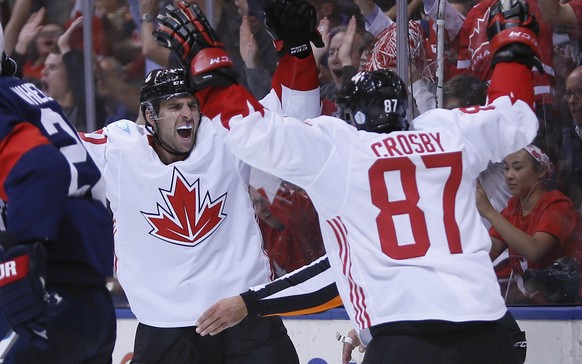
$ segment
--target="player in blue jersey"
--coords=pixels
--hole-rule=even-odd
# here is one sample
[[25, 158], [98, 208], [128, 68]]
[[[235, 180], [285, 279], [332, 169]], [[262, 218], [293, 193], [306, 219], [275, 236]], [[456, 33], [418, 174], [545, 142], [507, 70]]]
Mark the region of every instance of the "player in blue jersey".
[[4, 359], [4, 363], [41, 363], [46, 364], [111, 363], [116, 334], [116, 317], [111, 297], [105, 285], [105, 278], [112, 275], [113, 257], [113, 238], [112, 219], [106, 207], [102, 177], [97, 167], [83, 146], [74, 128], [64, 115], [58, 103], [31, 84], [14, 77], [15, 63], [4, 54], [4, 36], [0, 27], [0, 205], [0, 313], [18, 337]]

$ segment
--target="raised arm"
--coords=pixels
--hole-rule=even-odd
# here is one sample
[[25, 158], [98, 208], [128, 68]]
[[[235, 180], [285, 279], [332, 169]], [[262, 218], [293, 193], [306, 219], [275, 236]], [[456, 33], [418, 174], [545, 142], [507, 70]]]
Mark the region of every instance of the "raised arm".
[[[239, 115], [246, 116], [252, 111], [262, 112], [263, 107], [250, 93], [241, 86], [236, 84], [232, 61], [224, 49], [219, 39], [198, 7], [181, 1], [176, 7], [171, 5], [167, 6], [168, 16], [160, 18], [160, 29], [153, 33], [160, 44], [171, 49], [187, 70], [189, 86], [199, 99], [204, 114], [211, 118], [220, 115], [225, 124], [232, 116]], [[282, 56], [278, 69], [273, 78], [273, 83], [280, 88], [277, 92], [282, 100], [282, 87], [297, 90], [312, 90], [315, 86], [312, 80], [317, 80], [315, 67], [306, 77], [295, 77], [298, 67], [306, 70], [314, 64], [310, 41], [319, 47], [323, 47], [321, 36], [316, 28], [315, 8], [304, 1], [267, 2], [265, 9], [267, 29], [274, 39], [278, 52]], [[288, 76], [278, 70], [285, 68], [281, 63], [287, 64], [292, 74]], [[239, 100], [225, 104], [219, 100]], [[270, 22], [276, 18], [282, 19], [279, 23]]]
[[529, 10], [528, 4], [522, 0], [510, 0], [510, 9], [504, 10], [501, 2], [497, 2], [492, 5], [488, 21], [487, 32], [490, 42], [490, 49], [492, 56], [491, 64], [494, 69], [488, 93], [488, 101], [491, 102], [501, 96], [508, 95], [526, 102], [533, 108], [534, 100], [532, 67], [536, 67], [540, 73], [544, 73], [543, 67], [541, 63], [537, 35], [539, 31], [538, 23]]
[[544, 21], [552, 25], [565, 27], [574, 29], [578, 29], [578, 20], [575, 11], [570, 3], [563, 3], [559, 0], [543, 0], [537, 2]]
[[530, 235], [518, 228], [510, 222], [496, 209], [491, 204], [479, 183], [477, 189], [477, 207], [481, 216], [488, 220], [493, 228], [503, 237], [503, 241], [491, 236], [492, 246], [490, 253], [490, 257], [494, 260], [508, 247], [512, 249], [519, 255], [524, 257], [530, 261], [536, 262], [542, 260], [547, 257], [548, 253], [557, 247], [560, 243], [559, 239], [548, 233], [540, 231]]

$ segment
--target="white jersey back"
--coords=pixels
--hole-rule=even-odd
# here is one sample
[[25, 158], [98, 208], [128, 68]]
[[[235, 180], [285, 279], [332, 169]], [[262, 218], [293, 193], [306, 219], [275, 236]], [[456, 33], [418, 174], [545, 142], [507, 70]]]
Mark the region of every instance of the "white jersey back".
[[228, 132], [216, 117], [216, 128], [222, 128], [226, 142], [237, 156], [255, 167], [294, 183], [306, 189], [319, 214], [326, 249], [345, 306], [352, 320], [362, 329], [378, 324], [406, 320], [446, 320], [451, 321], [494, 320], [500, 318], [506, 311], [488, 254], [491, 242], [476, 209], [475, 193], [477, 177], [490, 160], [499, 161], [507, 154], [527, 145], [534, 138], [537, 128], [537, 119], [529, 107], [521, 101], [514, 103], [507, 97], [501, 97], [479, 112], [439, 109], [425, 113], [412, 123], [412, 131], [383, 134], [360, 132], [338, 119], [324, 116], [301, 122], [264, 110], [264, 118], [258, 113], [231, 118]]
[[269, 262], [262, 249], [262, 241], [248, 193], [249, 166], [235, 159], [222, 142], [207, 119], [203, 119], [197, 133], [196, 146], [187, 159], [167, 165], [163, 164], [148, 142], [149, 135], [144, 128], [128, 120], [119, 121], [96, 133], [82, 135], [87, 148], [101, 169], [106, 180], [106, 192], [115, 220], [115, 245], [117, 276], [127, 295], [132, 310], [141, 323], [158, 327], [192, 326], [203, 311], [219, 299], [243, 292], [250, 286], [267, 282], [270, 276]]

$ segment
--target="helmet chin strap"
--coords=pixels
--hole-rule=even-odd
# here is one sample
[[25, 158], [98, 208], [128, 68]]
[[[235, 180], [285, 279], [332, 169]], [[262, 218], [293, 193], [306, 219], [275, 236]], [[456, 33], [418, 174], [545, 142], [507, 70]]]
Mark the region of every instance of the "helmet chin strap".
[[[158, 133], [154, 131], [153, 127], [147, 120], [144, 114], [144, 118], [146, 119], [146, 128], [152, 135], [156, 144], [157, 144], [170, 154], [180, 157], [189, 155], [191, 152], [191, 150], [187, 152], [179, 152], [175, 149], [160, 139]], [[155, 122], [157, 130], [160, 130], [159, 126], [158, 121], [166, 119], [172, 116], [159, 117], [151, 105], [149, 105], [148, 110], [151, 115], [151, 119]], [[198, 121], [200, 123], [203, 114], [199, 114]]]
[[[158, 133], [154, 131], [152, 125], [148, 122], [146, 120], [146, 127], [154, 139], [154, 142], [161, 147], [166, 151], [172, 155], [181, 157], [182, 156], [186, 156], [190, 154], [191, 150], [187, 152], [180, 152], [175, 149], [160, 139]], [[158, 120], [164, 118], [153, 118], [157, 128], [159, 130]]]

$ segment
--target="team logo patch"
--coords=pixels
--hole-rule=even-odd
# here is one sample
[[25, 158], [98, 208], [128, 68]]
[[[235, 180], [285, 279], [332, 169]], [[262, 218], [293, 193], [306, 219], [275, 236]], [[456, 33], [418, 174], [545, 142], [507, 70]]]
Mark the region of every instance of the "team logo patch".
[[164, 204], [157, 204], [157, 213], [141, 212], [153, 229], [148, 234], [174, 244], [191, 247], [199, 244], [215, 232], [227, 216], [223, 211], [227, 193], [213, 200], [208, 191], [201, 191], [199, 178], [190, 185], [178, 170], [174, 169], [170, 190], [159, 189]]
[[125, 120], [120, 120], [116, 122], [115, 121], [115, 126], [120, 129], [124, 131], [129, 134], [130, 134], [130, 130], [128, 124]]

